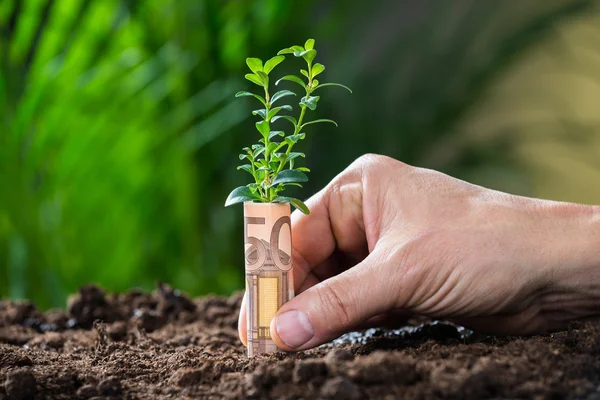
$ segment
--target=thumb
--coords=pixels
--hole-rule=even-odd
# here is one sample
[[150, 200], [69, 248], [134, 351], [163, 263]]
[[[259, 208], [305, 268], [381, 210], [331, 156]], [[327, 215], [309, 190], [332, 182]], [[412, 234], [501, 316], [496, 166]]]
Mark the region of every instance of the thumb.
[[280, 349], [291, 351], [308, 349], [329, 341], [354, 328], [370, 318], [389, 310], [393, 307], [394, 300], [390, 293], [390, 278], [383, 272], [387, 269], [384, 264], [374, 262], [379, 258], [373, 253], [355, 267], [311, 287], [281, 307], [272, 321], [270, 328], [271, 336]]

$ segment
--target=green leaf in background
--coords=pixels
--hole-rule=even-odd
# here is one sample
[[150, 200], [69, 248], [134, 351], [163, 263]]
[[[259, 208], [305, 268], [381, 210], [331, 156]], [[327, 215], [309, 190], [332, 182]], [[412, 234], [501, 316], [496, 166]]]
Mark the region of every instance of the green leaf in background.
[[225, 203], [225, 207], [235, 204], [247, 201], [251, 201], [260, 199], [256, 194], [251, 191], [251, 189], [245, 186], [241, 186], [234, 189], [228, 196]]
[[296, 96], [297, 95], [293, 92], [289, 90], [283, 90], [276, 92], [271, 98], [271, 104], [273, 104], [278, 100], [286, 96], [288, 96], [292, 95]]
[[278, 55], [270, 59], [265, 63], [264, 67], [264, 71], [267, 75], [279, 64], [286, 58], [282, 55]]
[[253, 74], [247, 74], [246, 73], [245, 78], [251, 82], [257, 84], [255, 85], [263, 86], [264, 84], [264, 83], [262, 79], [259, 75]]
[[263, 61], [257, 58], [246, 58], [246, 63], [250, 69], [253, 73], [262, 72], [263, 70]]
[[286, 183], [295, 182], [300, 183], [308, 181], [308, 177], [302, 172], [296, 170], [288, 169], [289, 170], [284, 170], [277, 174], [274, 179], [270, 186], [274, 186], [281, 183]]
[[317, 106], [317, 103], [320, 98], [319, 96], [309, 96], [308, 98], [304, 97], [300, 100], [300, 105], [303, 105], [307, 107], [312, 111], [316, 110]]
[[240, 97], [251, 96], [256, 98], [257, 99], [266, 107], [266, 103], [265, 99], [261, 96], [250, 92], [244, 91], [240, 91], [235, 94], [235, 97]]
[[320, 84], [314, 89], [316, 89], [329, 86], [336, 86], [341, 87], [347, 90], [351, 93], [352, 93], [352, 90], [348, 87], [342, 84], [336, 83], [322, 83], [324, 84]]
[[300, 78], [294, 75], [289, 75], [285, 76], [276, 81], [276, 85], [277, 85], [282, 81], [289, 81], [294, 82], [301, 86], [303, 89], [306, 86], [304, 81]]

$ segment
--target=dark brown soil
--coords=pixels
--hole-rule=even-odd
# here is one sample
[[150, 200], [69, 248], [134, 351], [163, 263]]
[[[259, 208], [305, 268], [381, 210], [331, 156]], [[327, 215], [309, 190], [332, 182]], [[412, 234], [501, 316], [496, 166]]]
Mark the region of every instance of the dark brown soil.
[[279, 353], [248, 359], [238, 338], [236, 328], [240, 294], [227, 298], [212, 296], [191, 300], [166, 285], [161, 285], [151, 294], [135, 291], [118, 295], [106, 295], [96, 287], [85, 287], [69, 301], [69, 310], [40, 313], [30, 302], [0, 302], [0, 399], [47, 399], [264, 398], [308, 399], [325, 398], [361, 399], [366, 398], [453, 398], [460, 399], [479, 398], [600, 399], [600, 323], [574, 324], [570, 330], [550, 335], [525, 338], [502, 338], [477, 335], [447, 323], [431, 322], [394, 331], [374, 330], [347, 335], [331, 344], [315, 350], [294, 354]]

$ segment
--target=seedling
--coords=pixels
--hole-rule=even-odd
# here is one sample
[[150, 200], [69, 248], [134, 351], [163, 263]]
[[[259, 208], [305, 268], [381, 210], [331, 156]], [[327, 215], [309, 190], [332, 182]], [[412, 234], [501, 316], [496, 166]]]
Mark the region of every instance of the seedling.
[[[330, 119], [321, 119], [307, 120], [308, 111], [315, 111], [321, 97], [315, 94], [320, 93], [322, 88], [333, 86], [340, 87], [352, 92], [347, 86], [337, 83], [322, 83], [316, 78], [326, 69], [323, 64], [314, 62], [317, 54], [314, 39], [308, 39], [303, 46], [294, 46], [279, 51], [278, 55], [265, 62], [257, 58], [247, 58], [246, 62], [252, 73], [245, 74], [245, 78], [263, 89], [264, 93], [258, 94], [246, 91], [236, 93], [236, 97], [253, 96], [263, 107], [251, 112], [261, 119], [254, 124], [261, 137], [257, 143], [244, 148], [239, 157], [245, 164], [238, 166], [238, 170], [242, 170], [252, 175], [253, 181], [245, 186], [235, 188], [228, 196], [225, 206], [243, 202], [282, 203], [290, 203], [305, 214], [309, 213], [308, 207], [299, 199], [282, 195], [287, 186], [297, 186], [302, 187], [302, 183], [307, 182], [309, 169], [305, 167], [296, 167], [295, 162], [300, 157], [305, 157], [305, 153], [293, 151], [296, 144], [306, 137], [305, 129], [310, 125], [321, 123], [329, 123], [337, 126], [336, 122]], [[295, 92], [286, 89], [278, 91], [271, 95], [270, 88], [270, 75], [276, 66], [283, 62], [286, 54], [291, 54], [306, 61], [306, 69], [299, 69], [302, 77], [295, 75], [286, 75], [275, 81], [275, 87], [285, 81], [294, 83], [305, 90], [300, 99], [298, 116], [284, 115], [284, 111], [293, 112], [293, 106], [286, 104], [282, 104], [284, 99], [290, 99], [290, 96], [298, 96]], [[272, 124], [279, 120], [285, 120], [291, 124], [287, 131], [272, 129]]]

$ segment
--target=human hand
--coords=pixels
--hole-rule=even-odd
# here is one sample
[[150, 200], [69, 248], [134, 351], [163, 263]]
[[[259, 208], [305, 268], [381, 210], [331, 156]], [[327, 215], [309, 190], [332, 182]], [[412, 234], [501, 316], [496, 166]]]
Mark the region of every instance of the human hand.
[[[431, 170], [412, 167], [384, 156], [367, 155], [360, 158], [338, 176], [325, 188], [307, 201], [311, 215], [293, 214], [293, 246], [294, 278], [297, 297], [282, 306], [271, 323], [271, 336], [279, 348], [286, 350], [303, 350], [329, 341], [348, 331], [370, 324], [382, 323], [400, 313], [410, 313], [450, 319], [474, 329], [499, 334], [528, 334], [559, 329], [572, 319], [597, 315], [600, 303], [600, 221], [598, 207], [585, 206], [520, 197], [479, 187]], [[242, 304], [239, 323], [240, 338], [246, 344], [245, 304]]]

